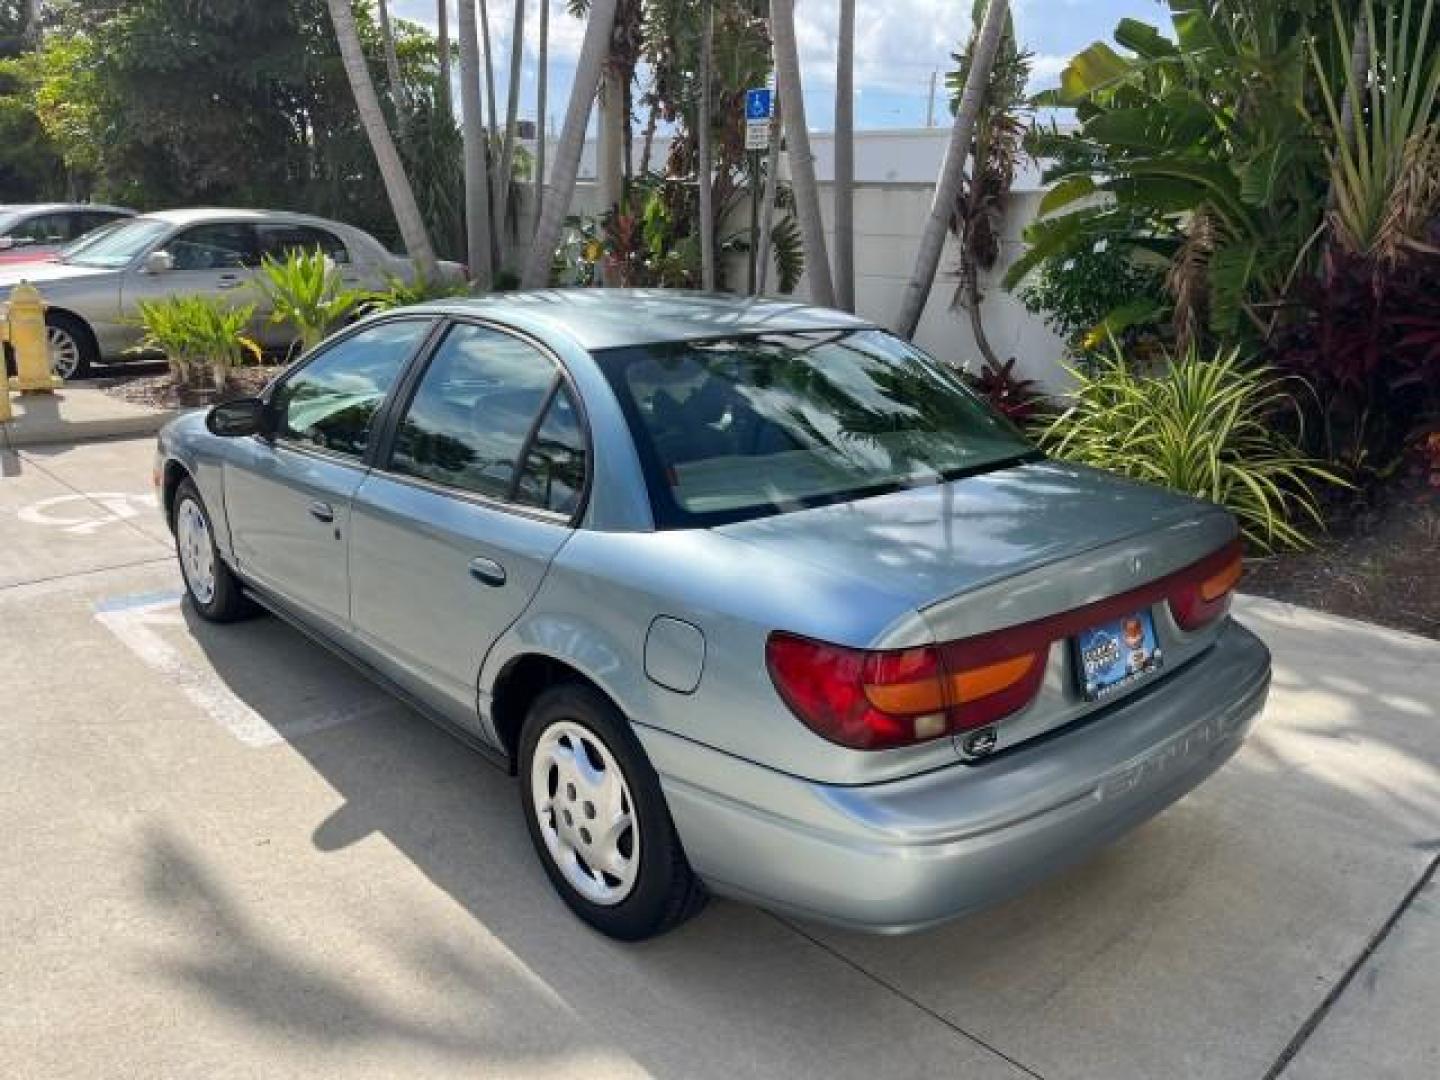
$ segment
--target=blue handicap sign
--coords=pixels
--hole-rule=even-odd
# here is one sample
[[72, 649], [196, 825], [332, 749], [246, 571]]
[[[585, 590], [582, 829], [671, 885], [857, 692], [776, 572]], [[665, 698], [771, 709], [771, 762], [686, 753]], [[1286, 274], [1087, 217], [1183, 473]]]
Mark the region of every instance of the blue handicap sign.
[[757, 120], [768, 119], [772, 114], [772, 91], [767, 88], [747, 90], [745, 99], [746, 119], [751, 120]]

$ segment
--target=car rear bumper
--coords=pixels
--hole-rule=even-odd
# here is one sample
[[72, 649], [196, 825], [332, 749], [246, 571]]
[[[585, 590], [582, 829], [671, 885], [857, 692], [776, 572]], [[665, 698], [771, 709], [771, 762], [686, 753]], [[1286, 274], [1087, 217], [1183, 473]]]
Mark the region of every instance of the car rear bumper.
[[972, 766], [961, 763], [922, 775], [865, 787], [834, 787], [790, 777], [647, 728], [637, 730], [658, 769], [676, 827], [694, 870], [716, 891], [807, 917], [877, 932], [912, 931], [992, 904], [1075, 862], [1151, 818], [1211, 775], [1239, 748], [1264, 704], [1270, 683], [1270, 653], [1259, 639], [1232, 620], [1209, 651], [1163, 681], [1076, 726]]

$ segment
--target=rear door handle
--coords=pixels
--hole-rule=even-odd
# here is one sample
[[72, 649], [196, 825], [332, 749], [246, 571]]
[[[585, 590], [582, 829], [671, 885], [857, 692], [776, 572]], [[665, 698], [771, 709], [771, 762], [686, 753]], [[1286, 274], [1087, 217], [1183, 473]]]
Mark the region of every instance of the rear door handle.
[[334, 521], [334, 511], [332, 506], [325, 502], [316, 500], [309, 505], [309, 512], [313, 517], [322, 522], [329, 523]]
[[471, 576], [481, 583], [494, 587], [500, 587], [504, 585], [507, 579], [505, 570], [499, 563], [487, 558], [478, 557], [471, 560], [469, 567], [469, 572]]

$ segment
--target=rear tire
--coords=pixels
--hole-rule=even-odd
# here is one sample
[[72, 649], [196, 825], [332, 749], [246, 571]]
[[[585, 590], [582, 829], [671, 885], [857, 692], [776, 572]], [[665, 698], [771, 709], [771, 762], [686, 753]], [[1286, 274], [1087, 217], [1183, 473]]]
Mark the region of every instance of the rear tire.
[[88, 326], [81, 320], [66, 313], [46, 313], [47, 338], [49, 346], [52, 372], [67, 381], [88, 377], [99, 360], [99, 351], [95, 339]]
[[623, 714], [596, 689], [573, 682], [546, 689], [532, 704], [520, 737], [519, 766], [522, 807], [536, 852], [554, 888], [574, 914], [603, 934], [622, 941], [641, 941], [669, 931], [699, 911], [708, 896], [689, 866], [670, 817], [657, 776]]
[[177, 556], [189, 599], [196, 612], [207, 621], [218, 623], [232, 622], [253, 614], [253, 605], [244, 595], [239, 580], [224, 562], [216, 546], [210, 516], [192, 480], [186, 479], [180, 483], [174, 499], [171, 523], [176, 542]]

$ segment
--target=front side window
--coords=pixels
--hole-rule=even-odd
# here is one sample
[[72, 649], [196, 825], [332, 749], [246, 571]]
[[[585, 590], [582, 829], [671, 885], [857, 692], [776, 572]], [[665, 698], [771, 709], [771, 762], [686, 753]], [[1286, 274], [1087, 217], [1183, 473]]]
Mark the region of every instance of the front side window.
[[180, 232], [165, 246], [174, 261], [174, 269], [178, 271], [229, 270], [255, 266], [259, 262], [255, 234], [251, 225], [240, 223], [214, 223], [194, 227]]
[[1036, 454], [1016, 429], [973, 396], [956, 374], [895, 337], [877, 330], [836, 330], [645, 346], [604, 351], [596, 355], [627, 416], [646, 472], [657, 522], [666, 527], [704, 526], [878, 494], [997, 468]]
[[[487, 328], [462, 324], [454, 327], [434, 355], [397, 430], [390, 462], [390, 470], [498, 500], [514, 499], [517, 471], [533, 443], [542, 408], [550, 401], [559, 376], [556, 367], [546, 355], [524, 341]], [[557, 477], [552, 491], [562, 482]]]
[[418, 348], [431, 327], [432, 320], [408, 319], [378, 324], [355, 333], [322, 352], [278, 388], [271, 403], [279, 436], [314, 448], [357, 458], [362, 457], [368, 444], [374, 419], [408, 359]]

